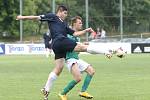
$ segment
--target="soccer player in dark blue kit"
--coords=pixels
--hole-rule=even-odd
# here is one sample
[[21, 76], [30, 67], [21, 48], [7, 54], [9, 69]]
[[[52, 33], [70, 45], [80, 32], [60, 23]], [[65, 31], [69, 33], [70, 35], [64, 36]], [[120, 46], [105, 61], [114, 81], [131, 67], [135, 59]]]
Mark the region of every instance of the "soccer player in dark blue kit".
[[104, 49], [104, 47], [96, 47], [93, 45], [86, 45], [78, 43], [72, 40], [67, 37], [67, 34], [70, 34], [75, 36], [79, 36], [84, 34], [88, 32], [93, 33], [91, 32], [95, 32], [91, 29], [93, 28], [88, 28], [84, 30], [76, 32], [70, 28], [69, 27], [65, 21], [64, 21], [67, 16], [68, 10], [65, 6], [61, 5], [57, 8], [56, 14], [50, 13], [44, 15], [34, 16], [17, 16], [17, 20], [22, 20], [27, 19], [32, 20], [34, 19], [42, 21], [47, 21], [48, 23], [49, 29], [51, 33], [52, 43], [52, 48], [55, 54], [55, 66], [52, 72], [49, 73], [48, 79], [43, 89], [41, 90], [44, 96], [44, 100], [48, 100], [48, 95], [52, 86], [54, 81], [55, 81], [62, 71], [63, 67], [64, 67], [64, 63], [65, 59], [64, 59], [66, 56], [66, 52], [70, 52], [74, 51], [79, 52], [84, 52], [100, 54], [104, 54], [109, 58], [113, 57], [112, 56], [112, 54], [109, 49]]
[[46, 57], [50, 57], [49, 56], [51, 52], [51, 37], [49, 29], [47, 32], [43, 34], [43, 36], [45, 47], [45, 51]]

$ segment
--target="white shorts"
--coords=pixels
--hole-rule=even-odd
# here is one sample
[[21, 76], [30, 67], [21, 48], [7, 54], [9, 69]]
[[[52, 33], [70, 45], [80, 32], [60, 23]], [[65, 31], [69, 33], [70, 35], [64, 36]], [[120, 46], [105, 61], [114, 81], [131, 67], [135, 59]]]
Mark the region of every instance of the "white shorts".
[[70, 60], [69, 58], [66, 62], [66, 65], [69, 71], [70, 72], [73, 64], [76, 63], [77, 63], [80, 71], [81, 72], [85, 71], [90, 64], [89, 64], [86, 62], [80, 59], [76, 59], [72, 58]]

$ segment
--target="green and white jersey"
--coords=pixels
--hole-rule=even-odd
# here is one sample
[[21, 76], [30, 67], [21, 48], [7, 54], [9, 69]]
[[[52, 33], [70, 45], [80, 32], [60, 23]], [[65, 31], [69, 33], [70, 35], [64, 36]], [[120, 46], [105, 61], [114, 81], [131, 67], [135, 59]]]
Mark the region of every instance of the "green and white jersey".
[[[79, 59], [78, 53], [79, 54], [78, 52], [71, 51], [73, 52], [67, 52], [66, 55], [66, 60], [71, 59], [69, 58]], [[77, 42], [81, 41], [80, 40], [80, 38], [78, 37], [76, 37], [72, 35], [67, 34], [67, 38], [68, 37], [73, 40]]]

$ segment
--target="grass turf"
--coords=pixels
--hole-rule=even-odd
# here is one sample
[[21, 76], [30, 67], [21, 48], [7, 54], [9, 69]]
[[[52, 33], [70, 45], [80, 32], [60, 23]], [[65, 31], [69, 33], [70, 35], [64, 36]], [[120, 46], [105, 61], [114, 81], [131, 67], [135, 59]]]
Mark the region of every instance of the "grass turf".
[[[81, 55], [81, 58], [93, 65], [94, 69], [95, 67], [96, 72], [89, 87], [88, 92], [94, 96], [94, 100], [149, 100], [150, 98], [150, 54], [130, 54], [132, 55], [127, 55], [125, 58], [121, 59], [114, 57], [110, 60], [101, 55]], [[40, 90], [44, 85], [47, 79], [49, 73], [53, 68], [54, 64], [53, 62], [53, 58], [47, 58], [44, 56], [33, 56], [29, 55], [25, 56], [26, 55], [22, 56], [0, 56], [0, 100], [42, 100], [42, 97], [40, 93]], [[51, 93], [50, 92], [49, 99], [52, 100], [60, 100], [58, 96], [57, 95], [63, 88], [68, 82], [72, 80], [72, 77], [68, 71], [66, 66], [60, 76], [55, 83]], [[83, 82], [83, 80], [82, 81], [82, 82], [75, 87], [68, 95], [68, 100], [86, 100], [84, 99], [79, 97], [78, 94]], [[84, 73], [83, 78], [84, 79], [85, 74]]]

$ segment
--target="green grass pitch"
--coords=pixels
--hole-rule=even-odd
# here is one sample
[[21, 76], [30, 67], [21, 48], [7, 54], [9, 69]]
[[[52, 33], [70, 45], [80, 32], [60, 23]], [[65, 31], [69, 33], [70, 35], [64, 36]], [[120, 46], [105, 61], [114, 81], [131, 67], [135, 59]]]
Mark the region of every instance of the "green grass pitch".
[[[96, 71], [96, 72], [88, 89], [88, 92], [94, 96], [94, 100], [150, 100], [150, 54], [131, 54], [124, 57], [126, 58], [121, 59], [114, 57], [110, 60], [106, 58], [102, 55], [81, 55], [80, 57], [91, 64], [92, 64]], [[44, 85], [50, 71], [51, 71], [54, 66], [53, 59], [53, 57], [49, 58], [47, 58], [44, 56], [33, 56], [25, 55], [23, 56], [0, 56], [0, 100], [42, 100], [41, 93], [40, 95], [40, 90]], [[53, 88], [52, 91], [49, 96], [49, 100], [60, 100], [58, 96], [57, 95], [70, 80], [72, 80], [72, 77], [68, 71], [66, 67], [65, 66], [63, 71], [55, 83]], [[79, 97], [78, 94], [83, 82], [83, 80], [82, 81], [82, 82], [75, 87], [68, 95], [68, 100], [86, 100], [84, 99]], [[84, 73], [83, 75], [83, 79], [84, 79], [85, 75]]]

